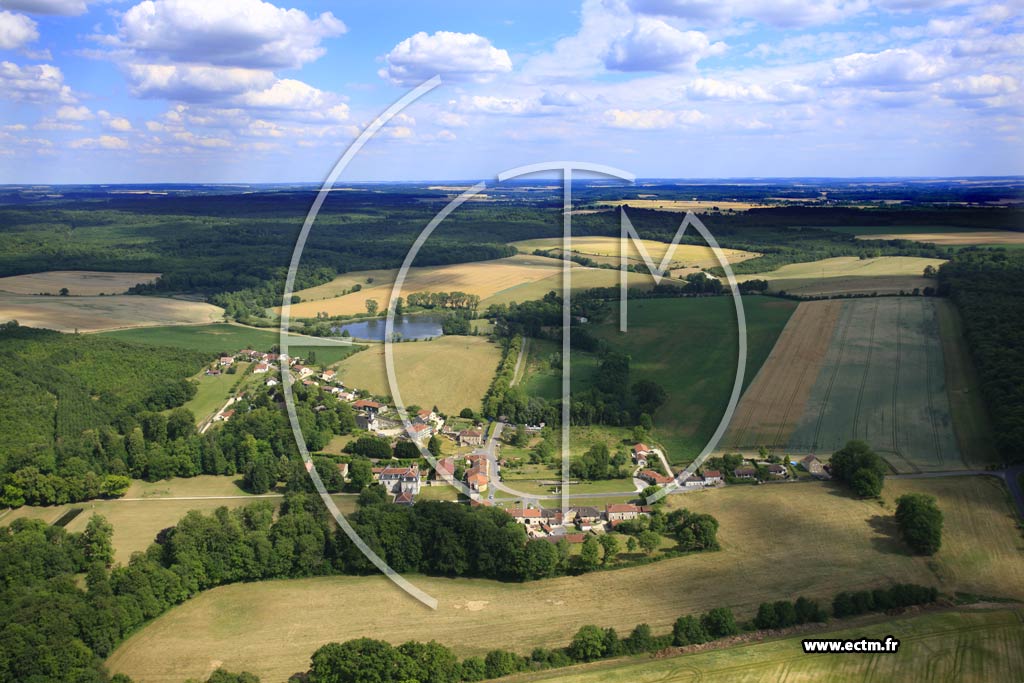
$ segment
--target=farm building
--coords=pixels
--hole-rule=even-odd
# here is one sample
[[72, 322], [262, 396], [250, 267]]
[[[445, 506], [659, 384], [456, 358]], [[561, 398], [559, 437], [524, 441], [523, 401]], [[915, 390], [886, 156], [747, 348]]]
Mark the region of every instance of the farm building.
[[606, 505], [605, 517], [610, 522], [614, 522], [631, 520], [649, 512], [650, 508], [646, 506], [640, 506], [629, 503], [624, 504], [612, 504]]
[[262, 362], [254, 364], [252, 372], [255, 374], [263, 374], [269, 372], [269, 364]]
[[354, 409], [367, 412], [369, 414], [387, 413], [387, 406], [378, 402], [366, 399], [362, 399], [354, 402], [352, 405]]
[[788, 470], [785, 466], [777, 464], [770, 464], [766, 467], [769, 476], [773, 478], [787, 478], [789, 474]]
[[673, 481], [673, 478], [662, 474], [653, 470], [645, 469], [640, 472], [637, 477], [644, 480], [653, 485], [667, 484]]
[[691, 475], [683, 481], [684, 488], [703, 488], [705, 483], [703, 477], [695, 475]]
[[756, 469], [752, 467], [739, 467], [734, 470], [734, 476], [739, 479], [750, 479], [755, 478], [756, 474]]
[[814, 455], [808, 455], [800, 461], [800, 463], [806, 471], [815, 476], [827, 476], [822, 462]]
[[718, 470], [705, 470], [703, 474], [704, 482], [705, 486], [712, 486], [722, 482], [722, 473]]
[[234, 362], [234, 357], [230, 356], [221, 356], [218, 363], [222, 366], [231, 366]]
[[463, 446], [478, 446], [483, 444], [483, 431], [478, 429], [467, 429], [459, 432], [458, 435], [459, 444]]

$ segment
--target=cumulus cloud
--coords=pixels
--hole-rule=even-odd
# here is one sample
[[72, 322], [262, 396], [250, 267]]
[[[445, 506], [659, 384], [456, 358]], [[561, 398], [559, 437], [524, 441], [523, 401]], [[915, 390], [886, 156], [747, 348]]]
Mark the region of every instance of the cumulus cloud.
[[0, 96], [17, 101], [42, 102], [54, 101], [69, 103], [77, 102], [70, 89], [63, 81], [63, 74], [59, 68], [46, 64], [21, 66], [7, 61], [0, 61]]
[[59, 108], [56, 113], [56, 119], [66, 121], [84, 121], [93, 119], [94, 115], [86, 106], [76, 106], [66, 105]]
[[489, 82], [498, 74], [510, 72], [512, 68], [511, 60], [506, 50], [495, 48], [487, 38], [473, 33], [462, 33], [439, 31], [431, 35], [421, 31], [399, 43], [383, 58], [387, 66], [378, 73], [396, 84], [417, 84], [437, 74], [448, 80], [481, 83]]
[[129, 132], [133, 130], [132, 124], [127, 118], [115, 116], [104, 110], [100, 110], [97, 114], [104, 126], [112, 130], [120, 132]]
[[451, 112], [443, 112], [438, 115], [436, 122], [441, 125], [448, 127], [464, 127], [468, 125], [468, 122], [464, 116]]
[[681, 31], [659, 19], [639, 17], [630, 32], [613, 42], [605, 57], [605, 68], [622, 71], [669, 71], [693, 69], [698, 61], [708, 56], [722, 53], [726, 47], [724, 43], [719, 42], [712, 44], [706, 35], [698, 31]]
[[708, 78], [698, 78], [685, 86], [685, 92], [690, 99], [744, 102], [791, 102], [807, 100], [813, 92], [810, 87], [787, 81], [764, 86], [756, 83], [752, 84]]
[[945, 97], [954, 98], [985, 98], [1008, 94], [1016, 92], [1019, 86], [1017, 80], [1011, 76], [1005, 75], [984, 74], [953, 79], [942, 85], [941, 92]]
[[116, 36], [108, 36], [105, 41], [108, 45], [160, 61], [195, 63], [248, 68], [293, 68], [318, 59], [325, 51], [321, 44], [323, 39], [340, 35], [346, 31], [345, 24], [328, 11], [313, 19], [301, 10], [280, 8], [260, 0], [211, 1], [207, 0], [146, 0], [131, 8], [121, 17]]
[[275, 80], [273, 73], [264, 70], [185, 64], [128, 64], [125, 69], [135, 95], [143, 97], [157, 97], [190, 101], [207, 101], [272, 86]]
[[6, 11], [0, 11], [0, 49], [12, 50], [20, 48], [38, 39], [39, 35], [36, 22], [26, 16]]
[[348, 107], [343, 103], [337, 103], [335, 96], [300, 81], [289, 79], [277, 80], [269, 89], [245, 92], [236, 99], [241, 105], [251, 108], [283, 110], [300, 110], [314, 114], [322, 114], [337, 120], [344, 120], [348, 118]]
[[702, 121], [706, 118], [701, 112], [694, 110], [671, 111], [662, 109], [628, 110], [612, 109], [604, 112], [605, 121], [607, 125], [617, 128], [644, 130], [658, 130], [694, 124]]
[[536, 101], [531, 99], [511, 97], [506, 98], [493, 96], [473, 96], [462, 100], [462, 107], [469, 111], [492, 114], [520, 115], [534, 113], [539, 109]]
[[87, 0], [0, 0], [0, 7], [15, 10], [36, 14], [51, 15], [75, 16], [85, 13], [87, 9]]
[[82, 149], [124, 150], [129, 147], [128, 143], [119, 137], [108, 135], [102, 135], [96, 138], [83, 138], [75, 140], [69, 143], [71, 148]]
[[856, 53], [833, 60], [830, 77], [826, 81], [826, 85], [849, 85], [853, 86], [898, 87], [910, 84], [934, 81], [944, 75], [948, 70], [948, 65], [942, 57], [927, 57], [912, 49], [895, 48], [876, 53]]

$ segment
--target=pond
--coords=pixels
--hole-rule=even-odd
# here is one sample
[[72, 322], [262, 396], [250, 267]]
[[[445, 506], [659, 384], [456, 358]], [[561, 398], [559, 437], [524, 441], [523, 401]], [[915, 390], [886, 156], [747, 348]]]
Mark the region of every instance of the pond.
[[[396, 315], [394, 321], [394, 332], [404, 339], [421, 339], [441, 336], [445, 315], [425, 313], [427, 314]], [[332, 328], [337, 335], [347, 330], [353, 338], [366, 340], [383, 341], [385, 336], [386, 318], [375, 318], [351, 322]]]

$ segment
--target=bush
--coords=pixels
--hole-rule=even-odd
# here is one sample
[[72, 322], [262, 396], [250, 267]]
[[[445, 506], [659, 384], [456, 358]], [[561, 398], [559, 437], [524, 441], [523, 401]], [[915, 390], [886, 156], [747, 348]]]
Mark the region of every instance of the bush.
[[694, 616], [686, 615], [677, 619], [673, 627], [673, 644], [677, 646], [682, 646], [707, 642], [712, 639], [706, 629], [698, 619]]
[[923, 494], [905, 494], [898, 499], [895, 516], [903, 539], [915, 552], [927, 555], [933, 555], [940, 549], [943, 524], [943, 515], [937, 506], [935, 497]]
[[701, 618], [701, 625], [712, 639], [720, 638], [737, 634], [741, 631], [735, 621], [732, 611], [728, 608], [721, 607], [713, 609], [706, 613]]

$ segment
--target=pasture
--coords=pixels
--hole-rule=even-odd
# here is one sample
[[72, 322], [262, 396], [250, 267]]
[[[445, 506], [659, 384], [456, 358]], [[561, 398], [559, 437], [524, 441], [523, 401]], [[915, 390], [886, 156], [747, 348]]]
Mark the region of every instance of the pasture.
[[57, 330], [63, 332], [89, 332], [114, 329], [163, 325], [182, 325], [215, 322], [223, 318], [224, 309], [205, 303], [160, 297], [132, 295], [104, 296], [40, 296], [0, 292], [0, 321], [17, 320], [21, 325]]
[[778, 681], [813, 681], [821, 683], [842, 683], [848, 681], [899, 681], [903, 683], [931, 683], [935, 681], [956, 681], [964, 683], [979, 683], [1024, 679], [1024, 613], [1018, 608], [991, 608], [985, 609], [966, 608], [886, 619], [859, 619], [856, 628], [840, 621], [820, 637], [849, 639], [897, 637], [901, 643], [898, 654], [804, 655], [801, 642], [810, 633], [667, 658], [643, 656], [520, 676], [517, 680], [568, 683], [774, 683]]
[[79, 271], [48, 271], [0, 278], [0, 290], [16, 294], [42, 294], [59, 295], [62, 289], [66, 288], [71, 296], [90, 296], [123, 294], [134, 285], [153, 282], [161, 273], [119, 272]]
[[[437, 406], [444, 413], [457, 415], [461, 409], [469, 407], [476, 411], [480, 410], [483, 397], [493, 378], [501, 357], [501, 348], [484, 337], [451, 336], [438, 338], [428, 341], [407, 342], [393, 344], [396, 377], [401, 395], [406, 405]], [[390, 396], [392, 392], [387, 379], [383, 344], [374, 344], [365, 351], [342, 361], [337, 368], [340, 378], [347, 386], [366, 390], [375, 395]]]
[[[82, 503], [43, 507], [26, 506], [0, 513], [0, 526], [6, 526], [19, 517], [39, 519], [51, 524], [72, 508], [80, 507], [85, 510], [65, 527], [70, 532], [83, 532], [92, 514], [102, 514], [114, 527], [113, 542], [116, 562], [126, 564], [134, 552], [143, 551], [153, 542], [160, 531], [175, 524], [192, 509], [208, 514], [220, 507], [239, 507], [261, 499], [240, 488], [241, 476], [202, 475], [192, 478], [177, 478], [154, 482], [134, 481], [122, 499], [86, 501]], [[355, 511], [355, 495], [337, 494], [332, 496], [342, 512], [347, 514]], [[277, 506], [281, 499], [280, 494], [272, 494], [265, 498]]]
[[[473, 262], [441, 266], [413, 267], [407, 272], [402, 292], [403, 297], [411, 293], [459, 291], [477, 295], [484, 299], [509, 288], [547, 278], [561, 272], [561, 263], [555, 260], [528, 254], [489, 261]], [[313, 318], [323, 311], [332, 316], [366, 313], [366, 300], [375, 299], [383, 312], [387, 307], [398, 270], [378, 270], [348, 273], [324, 285], [296, 292], [303, 302], [291, 305], [291, 317], [296, 318]], [[360, 291], [350, 292], [355, 283], [360, 285]]]
[[[656, 381], [666, 389], [669, 400], [655, 412], [653, 440], [663, 445], [670, 463], [680, 465], [690, 462], [710, 439], [725, 411], [735, 378], [738, 348], [736, 314], [731, 297], [629, 300], [628, 333], [619, 333], [617, 314], [609, 322], [593, 327], [592, 332], [607, 341], [615, 349], [631, 356], [631, 382], [646, 379]], [[748, 351], [744, 385], [749, 384], [769, 354], [797, 304], [791, 301], [767, 297], [749, 296], [743, 298], [747, 329]]]
[[[886, 505], [854, 499], [833, 484], [811, 483], [736, 487], [670, 496], [670, 505], [713, 514], [722, 523], [718, 536], [723, 549], [631, 568], [525, 583], [412, 576], [413, 583], [440, 600], [437, 611], [423, 607], [379, 576], [344, 576], [238, 584], [213, 589], [170, 611], [129, 637], [107, 661], [110, 671], [127, 673], [140, 683], [202, 677], [219, 664], [233, 670], [250, 670], [269, 681], [283, 681], [294, 672], [306, 669], [312, 652], [323, 643], [370, 635], [398, 643], [427, 636], [454, 648], [460, 656], [482, 655], [495, 646], [526, 654], [535, 646], [564, 646], [582, 624], [614, 626], [622, 635], [642, 621], [663, 633], [680, 614], [699, 613], [711, 606], [730, 605], [741, 619], [751, 618], [760, 602], [804, 595], [830, 601], [838, 590], [872, 588], [900, 581], [937, 585], [943, 592], [968, 591], [983, 595], [1024, 599], [1024, 564], [1021, 560], [1020, 537], [1001, 482], [988, 476], [887, 481]], [[934, 558], [913, 557], [894, 536], [891, 522], [895, 495], [912, 490], [934, 494], [945, 516], [944, 546]], [[638, 600], [638, 586], [650, 598]]]
[[[899, 472], [955, 469], [964, 467], [953, 428], [935, 300], [928, 298], [892, 298], [846, 300], [832, 331], [829, 346], [816, 378], [803, 377], [802, 381], [814, 381], [800, 417], [787, 442], [759, 444], [798, 452], [831, 453], [853, 438], [866, 441]], [[805, 329], [804, 335], [819, 334], [818, 329]], [[826, 301], [801, 305], [824, 306]]]
[[194, 397], [182, 406], [192, 412], [198, 425], [208, 420], [221, 408], [232, 394], [232, 389], [237, 383], [246, 378], [243, 373], [247, 371], [249, 363], [240, 361], [235, 364], [237, 368], [236, 374], [229, 374], [225, 372], [218, 375], [206, 375], [205, 369], [192, 378], [197, 386], [197, 391]]
[[803, 296], [812, 296], [846, 294], [895, 293], [902, 291], [910, 292], [915, 288], [923, 289], [929, 286], [936, 286], [935, 280], [924, 278], [923, 273], [926, 266], [939, 267], [945, 260], [913, 257], [891, 256], [863, 259], [851, 255], [808, 262], [789, 264], [773, 271], [737, 276], [738, 281], [757, 279], [769, 281], [769, 291], [782, 291]]
[[[620, 237], [586, 236], [572, 238], [571, 248], [573, 252], [593, 258], [598, 261], [618, 266], [623, 242]], [[671, 263], [677, 268], [691, 267], [708, 268], [721, 265], [712, 249], [705, 245], [680, 244], [675, 247]], [[531, 253], [538, 248], [544, 250], [551, 249], [561, 251], [562, 238], [554, 237], [511, 242], [520, 252]], [[666, 242], [645, 239], [640, 241], [655, 265], [659, 264], [671, 245]], [[729, 263], [737, 263], [758, 256], [759, 254], [733, 249], [722, 249], [723, 254]], [[627, 257], [630, 261], [644, 263], [639, 251], [633, 240], [626, 240]]]
[[[280, 332], [276, 329], [263, 329], [228, 323], [219, 323], [207, 325], [187, 326], [168, 326], [106, 332], [104, 335], [123, 341], [150, 345], [186, 348], [212, 354], [232, 354], [247, 348], [267, 352], [280, 344]], [[304, 358], [308, 357], [310, 349], [314, 351], [316, 356], [315, 363], [330, 365], [340, 361], [364, 347], [357, 345], [343, 345], [317, 346], [318, 338], [297, 334], [289, 334], [290, 353]]]

